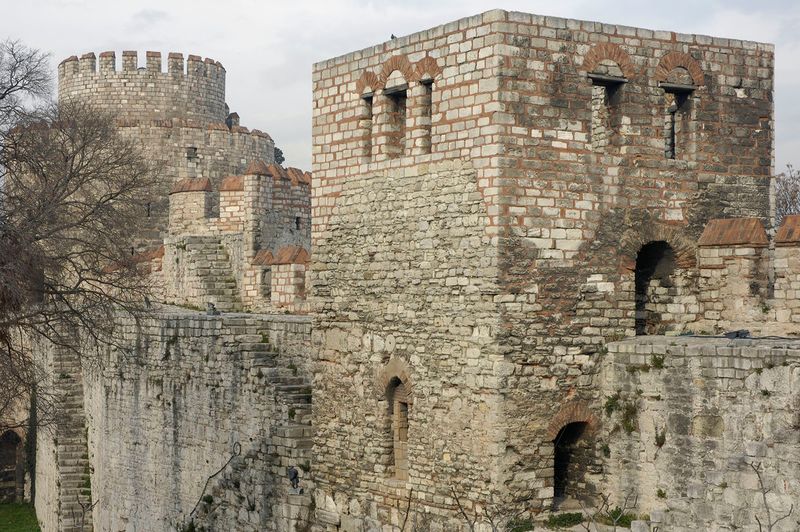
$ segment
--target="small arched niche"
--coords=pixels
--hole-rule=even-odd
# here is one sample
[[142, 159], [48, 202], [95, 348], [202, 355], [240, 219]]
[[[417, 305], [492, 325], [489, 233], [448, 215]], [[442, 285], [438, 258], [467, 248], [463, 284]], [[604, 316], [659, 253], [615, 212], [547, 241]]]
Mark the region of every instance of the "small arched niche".
[[587, 422], [578, 421], [566, 424], [559, 431], [553, 442], [554, 456], [553, 460], [554, 490], [553, 509], [573, 507], [577, 505], [577, 501], [587, 499], [589, 490], [585, 478], [587, 470], [591, 467], [594, 460], [590, 442], [587, 437], [589, 426]]
[[391, 462], [395, 478], [399, 480], [408, 480], [408, 450], [409, 416], [411, 403], [407, 386], [398, 377], [391, 379], [387, 392], [387, 399], [389, 407], [390, 430], [392, 441], [392, 458]]
[[596, 152], [605, 152], [608, 146], [613, 143], [613, 136], [619, 128], [619, 105], [621, 98], [622, 88], [627, 81], [622, 68], [616, 61], [606, 58], [598, 61], [587, 75], [592, 83], [591, 108], [591, 124], [590, 131], [591, 149]]
[[637, 255], [635, 273], [635, 327], [637, 335], [663, 334], [671, 323], [675, 321], [672, 311], [672, 305], [679, 294], [675, 277], [676, 267], [675, 253], [672, 247], [665, 241], [653, 241], [642, 246]]

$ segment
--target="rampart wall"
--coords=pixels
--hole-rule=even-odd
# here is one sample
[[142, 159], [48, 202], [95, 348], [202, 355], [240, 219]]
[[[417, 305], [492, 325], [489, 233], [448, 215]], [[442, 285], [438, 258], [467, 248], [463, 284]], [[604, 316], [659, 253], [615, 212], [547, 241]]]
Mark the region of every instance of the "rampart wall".
[[800, 392], [800, 343], [796, 340], [765, 339], [731, 340], [722, 338], [642, 337], [609, 344], [601, 364], [603, 368], [598, 384], [603, 396], [604, 411], [598, 414], [591, 438], [597, 438], [597, 460], [602, 466], [591, 476], [597, 481], [599, 492], [611, 496], [614, 504], [620, 504], [628, 494], [638, 495], [637, 513], [646, 513], [660, 530], [737, 529], [757, 529], [756, 516], [766, 529], [768, 510], [773, 521], [795, 510], [772, 530], [793, 531], [800, 526], [797, 503], [800, 498], [800, 457], [797, 451]]
[[231, 314], [222, 317], [170, 310], [137, 326], [130, 322], [124, 329], [126, 345], [121, 349], [101, 352], [102, 371], [88, 369], [85, 378], [86, 396], [85, 403], [92, 471], [92, 491], [99, 501], [93, 512], [96, 530], [174, 530], [176, 524], [204, 526], [217, 530], [291, 530], [307, 517], [308, 495], [292, 489], [286, 470], [291, 465], [299, 471], [301, 487], [307, 490], [310, 461], [310, 380], [308, 370], [309, 319], [303, 317]]

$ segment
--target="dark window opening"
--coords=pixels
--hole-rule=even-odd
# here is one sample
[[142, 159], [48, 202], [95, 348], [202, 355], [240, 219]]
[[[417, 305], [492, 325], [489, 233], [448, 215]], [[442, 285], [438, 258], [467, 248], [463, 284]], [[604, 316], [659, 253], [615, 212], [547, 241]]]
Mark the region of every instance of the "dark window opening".
[[401, 480], [408, 480], [408, 440], [409, 418], [409, 405], [408, 394], [404, 383], [395, 377], [390, 385], [388, 395], [392, 440], [392, 458], [391, 463], [394, 469], [394, 478]]
[[271, 297], [271, 268], [264, 268], [261, 272], [260, 287], [260, 291], [263, 298], [270, 299]]
[[360, 126], [363, 132], [363, 138], [362, 142], [363, 156], [369, 158], [371, 157], [372, 149], [373, 123], [373, 94], [362, 96], [362, 114]]
[[421, 85], [423, 90], [420, 101], [420, 118], [421, 122], [420, 127], [423, 133], [420, 142], [423, 153], [431, 153], [432, 110], [432, 104], [433, 84], [433, 80], [422, 80]]
[[407, 107], [407, 91], [404, 84], [404, 86], [386, 90], [385, 94], [387, 98], [388, 109], [387, 124], [387, 147], [386, 145], [387, 153], [390, 158], [395, 158], [403, 155], [405, 151]]
[[684, 151], [682, 144], [687, 130], [688, 118], [688, 110], [689, 92], [677, 92], [665, 92], [666, 107], [665, 111], [664, 122], [665, 156], [668, 159], [675, 159], [679, 157], [680, 152]]
[[195, 147], [191, 147], [191, 146], [186, 148], [186, 155], [187, 159], [192, 160], [196, 158], [197, 158], [197, 148]]
[[619, 102], [621, 98], [622, 88], [627, 79], [590, 74], [592, 80], [591, 119], [590, 138], [592, 150], [600, 153], [605, 152], [608, 145], [612, 143], [614, 130], [617, 126]]
[[147, 203], [146, 204], [146, 217], [149, 218], [151, 217], [151, 203], [149, 202]]
[[574, 422], [566, 425], [561, 429], [553, 442], [554, 446], [554, 508], [558, 507], [567, 499], [574, 499], [585, 498], [586, 490], [584, 483], [584, 475], [591, 462], [589, 450], [589, 443], [584, 436], [587, 429], [587, 422]]
[[0, 438], [0, 503], [17, 502], [21, 501], [24, 494], [24, 465], [22, 440], [14, 431], [6, 431]]
[[635, 327], [636, 335], [659, 334], [663, 333], [665, 324], [662, 322], [661, 309], [670, 301], [675, 291], [673, 276], [675, 268], [675, 257], [673, 249], [664, 241], [649, 242], [641, 248], [637, 256], [635, 274]]
[[301, 226], [301, 217], [297, 216], [299, 217], [295, 217], [295, 226], [296, 230], [300, 230]]

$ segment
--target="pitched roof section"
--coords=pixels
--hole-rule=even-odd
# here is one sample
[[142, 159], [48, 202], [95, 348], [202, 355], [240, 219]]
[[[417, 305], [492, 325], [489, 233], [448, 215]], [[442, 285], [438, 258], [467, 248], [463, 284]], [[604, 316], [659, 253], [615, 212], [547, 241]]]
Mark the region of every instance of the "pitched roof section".
[[789, 215], [784, 218], [782, 225], [779, 228], [776, 235], [775, 240], [777, 246], [787, 246], [800, 244], [800, 215]]
[[295, 264], [308, 264], [310, 261], [310, 255], [302, 246], [286, 246], [279, 249], [274, 256], [269, 250], [259, 250], [251, 262], [252, 265], [259, 265], [263, 266], [272, 265]]
[[189, 192], [213, 191], [212, 190], [210, 179], [206, 178], [185, 178], [176, 182], [171, 189], [170, 194]]
[[732, 218], [730, 219], [713, 219], [708, 222], [698, 242], [698, 246], [731, 246], [744, 245], [754, 247], [761, 247], [769, 245], [766, 232], [760, 219], [756, 218]]
[[251, 262], [252, 265], [260, 265], [262, 266], [271, 265], [274, 258], [270, 250], [258, 250]]
[[279, 249], [272, 264], [307, 264], [310, 260], [310, 255], [305, 249], [299, 246], [286, 246]]
[[269, 175], [269, 168], [264, 161], [259, 159], [251, 162], [245, 170], [244, 175]]
[[244, 183], [243, 176], [239, 175], [233, 175], [227, 177], [223, 179], [220, 185], [220, 191], [232, 192], [237, 191], [244, 191]]

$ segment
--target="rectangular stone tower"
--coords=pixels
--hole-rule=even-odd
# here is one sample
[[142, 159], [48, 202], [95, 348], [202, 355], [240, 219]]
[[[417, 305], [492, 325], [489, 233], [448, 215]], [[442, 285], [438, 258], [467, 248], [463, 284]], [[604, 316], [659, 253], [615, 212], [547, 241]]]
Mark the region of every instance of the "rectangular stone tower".
[[[604, 341], [644, 332], [680, 331], [698, 312], [693, 285], [696, 241], [708, 219], [747, 215], [769, 221], [768, 191], [773, 159], [773, 49], [771, 45], [494, 10], [319, 63], [314, 66], [313, 257], [317, 370], [314, 392], [315, 467], [318, 518], [324, 523], [350, 530], [361, 524], [402, 523], [411, 509], [417, 518], [452, 526], [459, 520], [459, 502], [469, 513], [490, 502], [502, 506], [524, 497], [528, 510], [548, 509], [564, 491], [592, 495], [604, 464], [599, 442], [590, 437], [603, 421], [596, 377]], [[558, 471], [556, 448], [568, 425], [588, 442], [572, 470]], [[650, 283], [660, 274], [646, 269], [649, 255], [670, 257], [669, 283]]]

